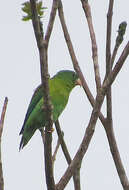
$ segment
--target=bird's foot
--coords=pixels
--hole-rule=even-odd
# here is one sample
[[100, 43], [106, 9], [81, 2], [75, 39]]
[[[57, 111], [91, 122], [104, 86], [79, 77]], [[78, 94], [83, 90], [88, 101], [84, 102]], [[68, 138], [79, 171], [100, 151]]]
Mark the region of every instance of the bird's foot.
[[49, 133], [52, 133], [54, 130], [53, 126], [50, 131], [49, 129], [47, 132]]

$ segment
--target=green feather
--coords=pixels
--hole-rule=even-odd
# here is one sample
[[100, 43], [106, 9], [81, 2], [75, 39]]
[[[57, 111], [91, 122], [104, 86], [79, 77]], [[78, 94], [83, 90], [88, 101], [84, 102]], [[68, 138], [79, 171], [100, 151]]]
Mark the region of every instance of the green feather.
[[[58, 118], [64, 109], [68, 101], [69, 96], [72, 89], [76, 86], [76, 82], [78, 78], [77, 74], [75, 72], [66, 70], [67, 71], [61, 71], [57, 73], [54, 77], [50, 79], [49, 83], [50, 91], [50, 96], [53, 107], [53, 121], [55, 122]], [[43, 92], [42, 85], [40, 85], [36, 90], [33, 95], [26, 114], [22, 129], [21, 128], [20, 134], [22, 134], [22, 138], [20, 144], [20, 149], [24, 147], [29, 141], [37, 129], [40, 129], [46, 125], [46, 113], [44, 108], [43, 110]]]

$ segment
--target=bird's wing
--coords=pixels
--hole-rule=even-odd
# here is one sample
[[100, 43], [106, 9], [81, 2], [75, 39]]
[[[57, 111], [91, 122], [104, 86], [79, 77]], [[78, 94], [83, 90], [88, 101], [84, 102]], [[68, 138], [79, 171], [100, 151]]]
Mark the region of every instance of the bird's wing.
[[21, 128], [20, 134], [22, 134], [24, 129], [25, 124], [29, 117], [31, 113], [41, 98], [42, 98], [43, 94], [42, 85], [39, 85], [36, 89], [31, 99], [31, 101], [28, 108], [25, 118], [22, 129]]

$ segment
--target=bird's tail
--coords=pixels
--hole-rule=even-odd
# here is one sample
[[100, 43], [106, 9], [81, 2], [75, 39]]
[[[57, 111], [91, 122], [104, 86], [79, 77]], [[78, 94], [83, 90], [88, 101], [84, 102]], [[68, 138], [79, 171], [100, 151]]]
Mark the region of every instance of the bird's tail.
[[[31, 127], [27, 128], [25, 128], [27, 129], [22, 132], [22, 137], [20, 142], [19, 151], [24, 148], [24, 147], [29, 141], [34, 134], [36, 130], [35, 128]], [[21, 133], [20, 132], [20, 134], [21, 134]]]
[[23, 138], [22, 136], [19, 147], [19, 152], [22, 148], [23, 150], [24, 145], [25, 147]]

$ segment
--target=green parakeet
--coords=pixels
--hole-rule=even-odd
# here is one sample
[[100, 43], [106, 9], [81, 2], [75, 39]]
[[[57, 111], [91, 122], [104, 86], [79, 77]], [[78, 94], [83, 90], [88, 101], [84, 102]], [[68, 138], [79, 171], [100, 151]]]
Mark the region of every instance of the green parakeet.
[[[50, 94], [51, 101], [53, 106], [53, 113], [52, 111], [53, 117], [53, 121], [55, 122], [58, 118], [64, 109], [68, 101], [68, 100], [70, 93], [75, 86], [77, 85], [81, 85], [81, 82], [76, 73], [72, 71], [67, 70], [63, 70], [63, 71], [58, 72], [54, 77], [49, 80]], [[39, 85], [35, 91], [33, 95], [26, 114], [22, 129], [21, 128], [20, 135], [22, 135], [22, 136], [19, 149], [22, 149], [29, 141], [37, 129], [40, 129], [46, 125], [46, 116], [45, 109], [43, 109], [43, 92], [42, 85]]]

